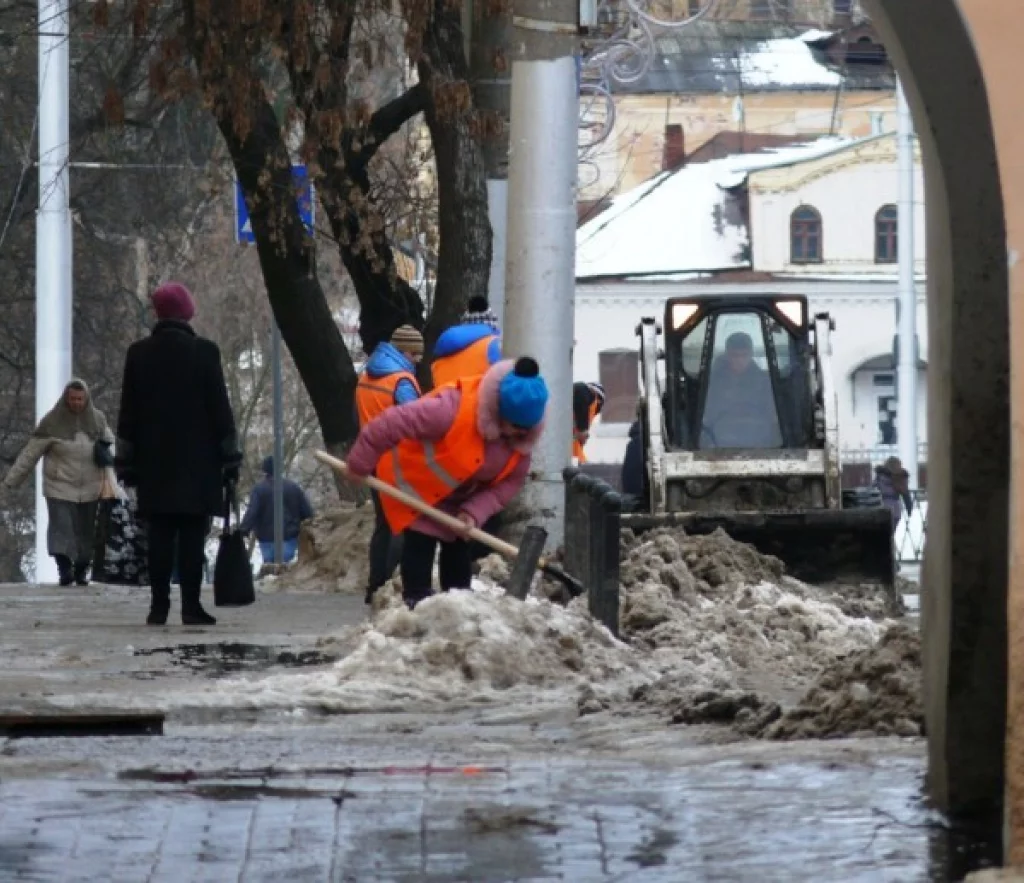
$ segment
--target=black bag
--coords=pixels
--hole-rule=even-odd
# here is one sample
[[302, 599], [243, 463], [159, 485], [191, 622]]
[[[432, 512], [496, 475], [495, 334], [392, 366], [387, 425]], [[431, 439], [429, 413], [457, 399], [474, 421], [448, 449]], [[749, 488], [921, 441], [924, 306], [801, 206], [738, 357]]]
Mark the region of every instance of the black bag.
[[250, 605], [255, 602], [254, 580], [248, 552], [246, 548], [243, 535], [231, 527], [231, 519], [232, 509], [236, 509], [234, 520], [239, 521], [235, 501], [234, 483], [229, 483], [225, 492], [224, 526], [220, 539], [215, 563], [213, 584], [214, 592], [214, 604], [218, 607], [238, 607]]
[[149, 585], [148, 564], [148, 537], [145, 524], [138, 516], [137, 507], [133, 494], [124, 499], [101, 500], [98, 513], [93, 565], [93, 577], [95, 581], [106, 584], [144, 586]]
[[98, 439], [94, 442], [93, 451], [93, 459], [96, 466], [102, 469], [110, 467], [114, 465], [114, 457], [111, 448], [111, 443], [103, 439]]

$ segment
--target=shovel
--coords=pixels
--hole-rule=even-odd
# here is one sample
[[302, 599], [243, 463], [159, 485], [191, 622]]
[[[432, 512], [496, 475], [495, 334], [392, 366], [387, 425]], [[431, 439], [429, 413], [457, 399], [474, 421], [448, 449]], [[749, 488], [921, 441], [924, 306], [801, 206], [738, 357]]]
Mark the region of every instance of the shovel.
[[[425, 516], [467, 538], [478, 542], [519, 565], [530, 564], [529, 571], [538, 569], [548, 576], [563, 584], [574, 598], [583, 594], [585, 589], [582, 583], [540, 555], [540, 549], [534, 541], [524, 546], [523, 553], [534, 560], [528, 562], [520, 559], [521, 550], [515, 546], [474, 527], [467, 530], [463, 522], [384, 482], [373, 476], [367, 476], [363, 480], [369, 487], [404, 504]], [[317, 451], [315, 457], [342, 475], [348, 477], [347, 465], [343, 461], [323, 451]]]

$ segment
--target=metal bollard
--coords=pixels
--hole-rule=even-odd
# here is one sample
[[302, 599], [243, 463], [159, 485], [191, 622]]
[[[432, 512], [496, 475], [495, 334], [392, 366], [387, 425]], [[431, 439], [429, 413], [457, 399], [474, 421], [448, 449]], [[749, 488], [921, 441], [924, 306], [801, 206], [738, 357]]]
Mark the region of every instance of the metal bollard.
[[566, 502], [572, 506], [566, 514], [567, 525], [573, 525], [570, 535], [566, 539], [564, 550], [566, 571], [572, 576], [586, 584], [589, 576], [591, 540], [591, 528], [590, 507], [591, 493], [597, 481], [594, 477], [579, 472], [573, 479]]
[[603, 624], [614, 636], [619, 637], [619, 539], [622, 505], [622, 497], [606, 483], [602, 482], [591, 494], [591, 540], [588, 588], [588, 607], [592, 616]]
[[569, 550], [575, 548], [578, 542], [579, 528], [579, 521], [574, 517], [575, 507], [574, 498], [575, 500], [574, 480], [580, 471], [574, 467], [569, 467], [563, 470], [564, 494], [563, 553], [563, 564], [568, 573], [579, 579], [579, 574], [574, 572], [570, 563], [572, 554]]

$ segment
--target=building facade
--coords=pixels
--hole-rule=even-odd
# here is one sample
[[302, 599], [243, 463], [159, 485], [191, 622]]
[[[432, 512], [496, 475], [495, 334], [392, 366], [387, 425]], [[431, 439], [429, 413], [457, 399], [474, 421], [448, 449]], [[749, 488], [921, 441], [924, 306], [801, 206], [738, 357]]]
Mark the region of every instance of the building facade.
[[[579, 229], [574, 370], [575, 380], [601, 380], [610, 396], [603, 418], [595, 428], [586, 452], [594, 463], [620, 463], [639, 392], [636, 327], [643, 316], [661, 317], [669, 297], [697, 294], [793, 294], [807, 296], [812, 313], [828, 312], [834, 320], [832, 367], [839, 400], [840, 442], [846, 453], [850, 484], [864, 480], [864, 467], [897, 451], [895, 352], [898, 230], [893, 210], [898, 189], [895, 137], [882, 136], [854, 141], [829, 141], [710, 162], [661, 176], [637, 192], [623, 194], [605, 214]], [[920, 443], [927, 442], [927, 319], [924, 291], [925, 246], [923, 234], [915, 238], [918, 276], [918, 422]], [[923, 230], [923, 200], [917, 199], [916, 225]], [[916, 167], [918, 195], [924, 184]]]

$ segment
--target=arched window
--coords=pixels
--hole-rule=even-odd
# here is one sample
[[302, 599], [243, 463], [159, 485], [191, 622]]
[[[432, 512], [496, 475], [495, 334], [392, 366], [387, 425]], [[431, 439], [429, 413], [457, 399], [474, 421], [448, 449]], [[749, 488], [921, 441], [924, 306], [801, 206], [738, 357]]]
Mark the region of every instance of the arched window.
[[875, 215], [875, 263], [895, 263], [898, 259], [898, 211], [897, 206], [890, 204], [881, 207]]
[[791, 215], [791, 262], [796, 263], [814, 263], [822, 261], [822, 223], [820, 213], [810, 205], [804, 205], [797, 208]]

